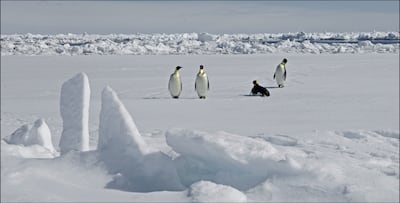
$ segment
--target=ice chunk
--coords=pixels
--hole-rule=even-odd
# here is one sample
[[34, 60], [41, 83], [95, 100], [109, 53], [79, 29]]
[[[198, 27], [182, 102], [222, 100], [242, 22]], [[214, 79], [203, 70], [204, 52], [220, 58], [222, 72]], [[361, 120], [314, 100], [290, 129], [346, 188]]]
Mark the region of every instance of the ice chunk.
[[198, 40], [202, 42], [212, 41], [214, 40], [214, 36], [208, 33], [199, 33], [198, 36]]
[[33, 126], [29, 125], [24, 125], [19, 128], [9, 136], [4, 139], [7, 143], [11, 144], [28, 146], [35, 145], [39, 145], [47, 149], [51, 152], [55, 152], [57, 150], [55, 150], [52, 142], [51, 133], [49, 128], [44, 119], [39, 119], [34, 122]]
[[211, 134], [186, 130], [175, 129], [166, 132], [166, 141], [180, 156], [175, 162], [180, 177], [183, 184], [187, 186], [199, 180], [209, 180], [218, 183], [232, 186], [241, 190], [246, 190], [256, 185], [261, 181], [271, 176], [290, 175], [296, 174], [299, 168], [292, 165], [293, 160], [289, 160], [285, 154], [281, 153], [269, 143], [261, 140], [231, 134], [224, 132], [220, 132]]
[[31, 127], [30, 125], [26, 124], [24, 125], [23, 125], [19, 128], [16, 130], [10, 135], [3, 139], [9, 144], [13, 144], [18, 145], [20, 144], [25, 145], [26, 142], [28, 138], [29, 134], [29, 130]]
[[79, 73], [74, 77], [67, 81], [63, 84], [61, 90], [60, 109], [61, 115], [63, 122], [63, 129], [62, 134], [59, 145], [61, 154], [64, 154], [71, 150], [84, 151], [89, 151], [89, 131], [88, 127], [89, 117], [89, 112], [90, 90], [89, 81], [87, 75], [84, 73]]
[[55, 152], [55, 150], [52, 142], [51, 133], [49, 128], [44, 119], [39, 119], [34, 122], [34, 126], [30, 129], [29, 134], [27, 141], [27, 145], [32, 145], [37, 144], [44, 147], [48, 149], [52, 152]]
[[111, 174], [115, 174], [114, 180], [107, 185], [108, 188], [139, 192], [146, 192], [168, 190], [184, 190], [180, 182], [175, 168], [171, 159], [166, 155], [149, 147], [140, 134], [131, 116], [119, 99], [117, 95], [110, 87], [105, 87], [102, 93], [102, 105], [100, 115], [98, 150], [100, 160], [104, 163], [106, 167]]
[[108, 86], [103, 89], [102, 94], [102, 103], [100, 115], [99, 131], [98, 150], [102, 151], [104, 149], [114, 149], [119, 151], [120, 154], [123, 150], [128, 149], [133, 150], [128, 152], [131, 155], [135, 155], [139, 158], [145, 154], [147, 154], [149, 148], [140, 134], [132, 118], [128, 112], [125, 107], [119, 99], [116, 93]]

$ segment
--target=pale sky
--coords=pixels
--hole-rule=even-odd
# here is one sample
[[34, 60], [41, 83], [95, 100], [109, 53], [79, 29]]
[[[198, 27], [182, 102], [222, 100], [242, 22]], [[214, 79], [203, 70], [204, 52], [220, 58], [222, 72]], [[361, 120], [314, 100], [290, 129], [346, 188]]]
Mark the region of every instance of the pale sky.
[[214, 34], [249, 33], [275, 33], [304, 31], [305, 32], [366, 32], [375, 31], [399, 31], [399, 1], [266, 1], [110, 1], [5, 1], [1, 0], [1, 34], [23, 33], [42, 34], [75, 33], [103, 34], [120, 33], [125, 34], [148, 33], [173, 33], [196, 32], [206, 32]]

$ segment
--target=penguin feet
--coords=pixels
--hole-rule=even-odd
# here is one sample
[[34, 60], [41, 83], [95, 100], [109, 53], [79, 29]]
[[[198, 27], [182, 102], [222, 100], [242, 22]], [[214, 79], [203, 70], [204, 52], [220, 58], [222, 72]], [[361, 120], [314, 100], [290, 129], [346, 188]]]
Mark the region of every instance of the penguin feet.
[[280, 88], [283, 88], [285, 86], [281, 84], [277, 86]]
[[198, 97], [201, 99], [205, 99], [207, 97], [203, 96]]
[[180, 97], [178, 96], [174, 96], [171, 98], [177, 99]]

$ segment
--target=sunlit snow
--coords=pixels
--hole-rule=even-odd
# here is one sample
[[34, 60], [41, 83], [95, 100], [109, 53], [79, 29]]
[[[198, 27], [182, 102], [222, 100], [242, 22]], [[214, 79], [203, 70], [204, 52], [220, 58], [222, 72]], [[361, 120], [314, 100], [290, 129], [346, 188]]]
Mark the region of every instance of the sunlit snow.
[[[216, 35], [204, 33], [165, 35], [48, 35], [2, 35], [1, 90], [1, 202], [57, 202], [61, 201], [74, 202], [271, 202], [399, 202], [399, 33], [376, 33], [345, 34], [315, 33], [240, 35]], [[206, 99], [199, 99], [194, 88], [194, 82], [200, 64], [204, 65], [211, 85]], [[183, 89], [179, 99], [172, 99], [168, 91], [169, 74], [179, 65], [183, 67], [180, 71]], [[273, 78], [275, 67], [287, 57], [287, 78], [284, 88], [278, 88]], [[271, 97], [248, 96], [254, 79], [270, 91]]]

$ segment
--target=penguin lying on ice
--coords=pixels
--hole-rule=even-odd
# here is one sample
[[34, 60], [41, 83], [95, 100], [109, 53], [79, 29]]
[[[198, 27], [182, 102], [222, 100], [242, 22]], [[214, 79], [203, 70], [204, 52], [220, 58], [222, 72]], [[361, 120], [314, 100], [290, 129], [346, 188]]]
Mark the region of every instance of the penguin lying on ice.
[[270, 96], [270, 92], [264, 87], [260, 86], [257, 80], [255, 80], [254, 79], [253, 84], [254, 85], [251, 91], [251, 95], [254, 96], [260, 94], [262, 95], [260, 96], [268, 96], [266, 97]]

